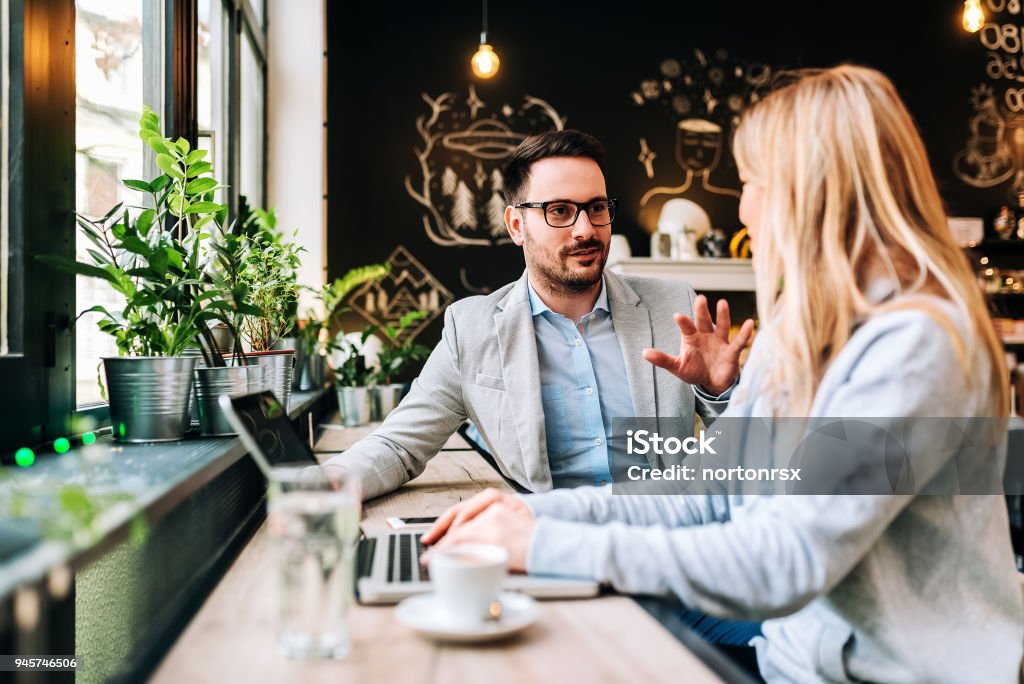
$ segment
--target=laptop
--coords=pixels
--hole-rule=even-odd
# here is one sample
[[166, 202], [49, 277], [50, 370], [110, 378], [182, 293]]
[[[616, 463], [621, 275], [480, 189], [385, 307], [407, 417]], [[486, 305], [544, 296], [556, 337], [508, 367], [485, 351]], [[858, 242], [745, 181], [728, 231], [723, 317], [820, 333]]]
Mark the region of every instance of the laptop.
[[[431, 592], [428, 570], [419, 563], [424, 548], [420, 541], [425, 529], [420, 528], [389, 532], [373, 538], [361, 539], [357, 552], [358, 579], [356, 589], [359, 601], [369, 604], [392, 604], [410, 596]], [[222, 395], [218, 400], [228, 420], [249, 452], [266, 476], [276, 467], [317, 465], [318, 461], [309, 446], [301, 439], [280, 403], [269, 390], [250, 394], [232, 396]], [[524, 593], [539, 598], [587, 598], [599, 594], [599, 584], [588, 579], [510, 575], [505, 579], [504, 590]]]

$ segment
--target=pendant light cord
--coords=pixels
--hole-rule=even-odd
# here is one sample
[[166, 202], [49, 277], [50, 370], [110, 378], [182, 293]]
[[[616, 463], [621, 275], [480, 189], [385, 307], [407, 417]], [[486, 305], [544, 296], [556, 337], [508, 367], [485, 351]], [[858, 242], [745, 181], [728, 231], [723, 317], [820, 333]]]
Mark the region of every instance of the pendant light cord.
[[482, 0], [482, 24], [481, 43], [487, 43], [487, 0]]

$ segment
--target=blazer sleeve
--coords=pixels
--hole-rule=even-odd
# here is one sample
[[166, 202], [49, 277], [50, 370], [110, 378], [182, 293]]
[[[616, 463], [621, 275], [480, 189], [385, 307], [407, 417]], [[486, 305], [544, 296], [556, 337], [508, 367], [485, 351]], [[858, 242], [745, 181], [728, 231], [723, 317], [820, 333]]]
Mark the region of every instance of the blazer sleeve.
[[441, 340], [432, 352], [419, 376], [413, 383], [409, 393], [378, 429], [348, 450], [327, 460], [323, 467], [340, 469], [346, 475], [361, 479], [363, 499], [368, 499], [392, 491], [422, 473], [428, 461], [438, 453], [448, 439], [467, 418], [461, 386], [457, 332], [452, 306], [445, 312], [445, 322]]

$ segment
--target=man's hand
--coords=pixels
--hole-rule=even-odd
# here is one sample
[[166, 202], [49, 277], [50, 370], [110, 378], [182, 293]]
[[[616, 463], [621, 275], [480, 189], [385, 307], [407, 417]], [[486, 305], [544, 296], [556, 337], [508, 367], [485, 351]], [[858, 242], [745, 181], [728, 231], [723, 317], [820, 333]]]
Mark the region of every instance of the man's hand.
[[529, 510], [519, 498], [513, 494], [493, 488], [488, 488], [469, 499], [454, 505], [444, 512], [432, 526], [423, 536], [421, 540], [424, 544], [434, 544], [445, 535], [477, 516], [490, 506], [497, 503], [503, 503], [514, 509], [519, 508]]
[[728, 304], [723, 298], [719, 300], [717, 306], [717, 325], [712, 322], [706, 296], [699, 294], [694, 302], [694, 319], [678, 313], [674, 314], [674, 319], [681, 332], [681, 342], [679, 356], [672, 356], [657, 349], [648, 348], [643, 351], [643, 358], [655, 365], [669, 371], [687, 383], [701, 387], [710, 394], [716, 396], [727, 390], [739, 375], [739, 356], [749, 341], [753, 330], [753, 320], [745, 320], [734, 339], [730, 343], [729, 336], [731, 321]]
[[[470, 520], [450, 529], [432, 548], [441, 548], [458, 544], [487, 544], [501, 546], [508, 551], [508, 570], [515, 572], [526, 572], [526, 557], [536, 523], [532, 513], [526, 505], [513, 496], [508, 499], [492, 501], [478, 514]], [[421, 562], [426, 565], [433, 550], [429, 550], [421, 556]]]

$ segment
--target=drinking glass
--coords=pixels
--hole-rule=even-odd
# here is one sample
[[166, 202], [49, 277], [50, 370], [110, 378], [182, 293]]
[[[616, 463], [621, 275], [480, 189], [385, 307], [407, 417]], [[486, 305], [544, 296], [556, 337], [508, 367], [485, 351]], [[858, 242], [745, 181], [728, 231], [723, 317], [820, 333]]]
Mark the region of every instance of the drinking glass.
[[299, 468], [277, 468], [272, 471], [269, 487], [268, 524], [277, 541], [280, 566], [279, 589], [278, 649], [286, 656], [304, 659], [344, 657], [350, 649], [348, 611], [353, 600], [355, 549], [359, 534], [361, 499], [358, 481], [324, 471], [318, 465]]

